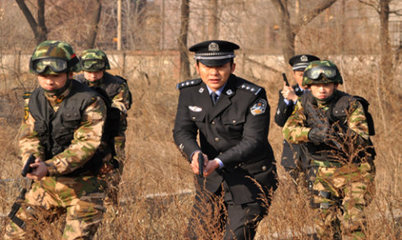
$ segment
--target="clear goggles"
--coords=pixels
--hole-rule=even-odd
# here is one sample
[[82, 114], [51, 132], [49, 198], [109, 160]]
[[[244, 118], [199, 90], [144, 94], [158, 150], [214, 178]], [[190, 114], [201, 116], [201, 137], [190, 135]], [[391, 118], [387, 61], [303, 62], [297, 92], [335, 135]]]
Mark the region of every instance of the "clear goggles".
[[42, 59], [37, 59], [33, 61], [32, 66], [32, 70], [37, 73], [40, 74], [45, 73], [49, 68], [52, 72], [59, 73], [66, 72], [68, 68], [68, 63], [65, 59], [57, 58], [46, 58]]
[[82, 70], [103, 70], [105, 68], [106, 64], [104, 60], [100, 59], [87, 59], [85, 60], [81, 59], [81, 64]]
[[307, 70], [304, 72], [304, 76], [308, 77], [309, 79], [316, 80], [322, 77], [320, 76], [322, 75], [328, 79], [332, 79], [336, 77], [337, 73], [336, 69], [332, 67], [324, 66], [317, 66]]

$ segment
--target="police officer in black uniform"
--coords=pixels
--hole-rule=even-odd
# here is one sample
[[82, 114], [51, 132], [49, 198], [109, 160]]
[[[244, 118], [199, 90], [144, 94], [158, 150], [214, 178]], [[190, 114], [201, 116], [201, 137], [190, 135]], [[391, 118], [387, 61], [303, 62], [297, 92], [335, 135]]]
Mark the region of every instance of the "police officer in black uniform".
[[[293, 72], [293, 76], [297, 83], [292, 86], [288, 86], [284, 83], [283, 89], [279, 93], [279, 97], [277, 110], [275, 116], [275, 121], [280, 127], [284, 126], [287, 120], [292, 113], [295, 105], [299, 96], [300, 96], [307, 90], [302, 84], [303, 77], [303, 73], [305, 69], [311, 61], [319, 60], [319, 58], [313, 55], [303, 54], [301, 55], [297, 55], [290, 58], [289, 63], [292, 68]], [[293, 159], [298, 159], [302, 165], [306, 163], [305, 162], [299, 146], [294, 144], [291, 147], [285, 139], [283, 142], [283, 150], [281, 160], [281, 164], [290, 175], [295, 179], [298, 174], [295, 160]]]
[[[267, 139], [270, 119], [270, 109], [264, 88], [254, 84], [233, 74], [235, 69], [234, 52], [239, 46], [231, 42], [215, 40], [198, 43], [188, 50], [195, 52], [196, 69], [201, 78], [186, 81], [178, 84], [180, 93], [176, 118], [173, 132], [175, 142], [179, 148], [186, 156], [197, 179], [197, 191], [194, 209], [195, 216], [192, 222], [200, 222], [195, 219], [205, 219], [200, 221], [206, 231], [211, 230], [205, 220], [208, 209], [216, 209], [219, 205], [221, 209], [215, 212], [220, 212], [220, 226], [226, 229], [224, 239], [254, 239], [257, 225], [267, 213], [267, 205], [261, 202], [264, 196], [269, 204], [269, 191], [276, 189], [276, 170], [274, 157], [272, 149]], [[205, 159], [203, 177], [199, 176], [198, 154], [203, 154]], [[225, 201], [222, 205], [216, 204], [219, 197]], [[196, 140], [199, 135], [199, 144]], [[209, 196], [205, 202], [205, 196]]]

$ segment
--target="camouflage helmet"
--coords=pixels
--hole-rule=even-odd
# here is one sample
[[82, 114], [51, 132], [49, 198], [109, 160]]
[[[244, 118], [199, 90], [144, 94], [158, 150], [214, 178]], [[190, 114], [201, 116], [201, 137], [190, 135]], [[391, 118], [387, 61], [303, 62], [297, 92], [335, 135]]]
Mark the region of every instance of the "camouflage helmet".
[[313, 84], [325, 83], [329, 83], [342, 84], [343, 80], [339, 71], [336, 65], [330, 61], [328, 60], [324, 60], [320, 61], [312, 61], [304, 71], [302, 85], [305, 86]]
[[110, 69], [110, 66], [106, 53], [101, 50], [95, 49], [86, 49], [82, 54], [80, 58], [80, 62], [82, 70], [85, 71], [92, 72], [101, 71], [106, 69]]
[[73, 50], [70, 44], [60, 41], [51, 40], [47, 40], [37, 45], [30, 59], [30, 71], [37, 74], [57, 74], [65, 72], [76, 72], [80, 71], [79, 64], [79, 60]]

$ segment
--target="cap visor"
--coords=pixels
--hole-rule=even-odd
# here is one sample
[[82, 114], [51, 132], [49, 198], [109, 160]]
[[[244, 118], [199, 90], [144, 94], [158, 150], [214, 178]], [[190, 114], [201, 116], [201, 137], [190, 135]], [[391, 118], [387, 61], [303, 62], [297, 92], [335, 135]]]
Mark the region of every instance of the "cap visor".
[[221, 66], [231, 61], [231, 59], [234, 59], [232, 58], [228, 58], [226, 59], [213, 59], [215, 60], [209, 59], [199, 59], [200, 62], [205, 65], [211, 67]]

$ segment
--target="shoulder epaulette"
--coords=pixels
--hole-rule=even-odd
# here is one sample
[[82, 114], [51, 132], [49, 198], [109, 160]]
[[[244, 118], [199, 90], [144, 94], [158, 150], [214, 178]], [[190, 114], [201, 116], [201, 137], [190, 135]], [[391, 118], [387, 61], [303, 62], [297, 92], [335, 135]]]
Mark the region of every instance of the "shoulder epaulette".
[[23, 99], [27, 99], [30, 98], [30, 97], [32, 93], [33, 92], [24, 92], [23, 97]]
[[177, 89], [181, 89], [187, 87], [195, 86], [201, 83], [203, 81], [200, 79], [191, 79], [193, 80], [189, 80], [178, 83], [176, 87]]
[[257, 86], [253, 84], [248, 83], [244, 83], [240, 85], [239, 84], [238, 88], [241, 89], [248, 91], [256, 95], [260, 92], [262, 88]]

